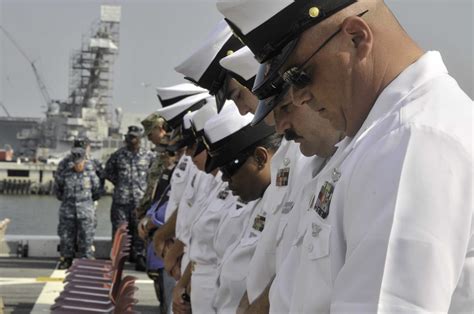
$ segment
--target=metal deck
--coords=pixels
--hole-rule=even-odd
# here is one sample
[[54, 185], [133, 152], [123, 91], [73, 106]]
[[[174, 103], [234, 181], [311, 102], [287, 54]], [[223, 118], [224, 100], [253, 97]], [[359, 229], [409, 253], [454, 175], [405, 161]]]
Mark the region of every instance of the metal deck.
[[[0, 257], [0, 297], [4, 304], [3, 312], [0, 307], [0, 313], [49, 313], [49, 307], [54, 303], [54, 299], [58, 296], [62, 288], [62, 281], [61, 277], [64, 277], [64, 271], [55, 270], [57, 263], [57, 259], [45, 258], [24, 258]], [[134, 308], [141, 313], [157, 313], [158, 303], [156, 298], [152, 282], [144, 272], [137, 272], [133, 270], [133, 266], [127, 263], [125, 267], [124, 275], [131, 275], [138, 278], [136, 284], [139, 289], [135, 296], [140, 301]]]

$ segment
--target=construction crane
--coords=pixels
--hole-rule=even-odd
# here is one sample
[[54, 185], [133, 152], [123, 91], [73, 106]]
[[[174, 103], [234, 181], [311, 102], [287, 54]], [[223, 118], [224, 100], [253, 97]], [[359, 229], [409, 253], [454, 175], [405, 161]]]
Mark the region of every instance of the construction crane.
[[52, 103], [52, 101], [48, 91], [43, 81], [35, 64], [26, 54], [19, 45], [4, 27], [0, 25], [0, 29], [2, 30], [5, 35], [25, 58], [29, 63], [31, 66], [41, 93], [46, 103], [48, 109], [49, 109]]
[[11, 117], [11, 116], [7, 109], [3, 104], [4, 103], [0, 102], [0, 107], [2, 107], [4, 111], [7, 115], [7, 117]]

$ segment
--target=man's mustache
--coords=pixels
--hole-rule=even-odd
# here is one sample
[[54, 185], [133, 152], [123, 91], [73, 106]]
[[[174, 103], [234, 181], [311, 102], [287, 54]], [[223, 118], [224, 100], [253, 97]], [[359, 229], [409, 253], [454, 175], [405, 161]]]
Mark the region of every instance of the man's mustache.
[[292, 129], [288, 129], [284, 131], [284, 133], [285, 139], [289, 141], [293, 141], [299, 138], [302, 138]]

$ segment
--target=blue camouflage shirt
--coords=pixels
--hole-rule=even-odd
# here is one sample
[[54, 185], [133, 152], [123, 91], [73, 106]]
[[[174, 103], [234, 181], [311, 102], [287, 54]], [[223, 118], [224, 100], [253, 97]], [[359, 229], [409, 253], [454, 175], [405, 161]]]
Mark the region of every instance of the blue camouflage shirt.
[[93, 170], [93, 166], [90, 161], [87, 160], [83, 172], [75, 172], [72, 165], [62, 168], [60, 175], [56, 174], [55, 176], [54, 191], [57, 198], [61, 201], [60, 214], [69, 218], [84, 218], [91, 217], [95, 210], [93, 203], [93, 198], [100, 193], [100, 185], [99, 178]]
[[155, 157], [155, 154], [142, 148], [139, 149], [138, 153], [133, 153], [125, 147], [122, 147], [111, 155], [106, 164], [105, 171], [105, 178], [114, 184], [113, 202], [116, 204], [120, 204], [127, 205], [132, 204], [137, 205], [144, 194], [147, 186], [147, 174], [152, 163]]

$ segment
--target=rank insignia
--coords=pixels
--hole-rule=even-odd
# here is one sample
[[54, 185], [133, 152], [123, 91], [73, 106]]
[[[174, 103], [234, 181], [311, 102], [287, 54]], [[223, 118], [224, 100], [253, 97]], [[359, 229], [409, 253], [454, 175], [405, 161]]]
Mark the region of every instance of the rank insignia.
[[276, 180], [276, 186], [287, 186], [288, 184], [290, 169], [289, 167], [284, 167], [286, 168], [280, 168], [277, 173]]
[[313, 209], [324, 219], [328, 216], [329, 212], [330, 204], [334, 190], [334, 186], [330, 183], [326, 181], [323, 186], [322, 186]]
[[255, 219], [252, 228], [258, 231], [262, 232], [264, 228], [265, 224], [266, 217], [261, 215], [258, 215]]
[[225, 189], [219, 192], [217, 197], [219, 198], [217, 199], [225, 200], [229, 194], [229, 193], [228, 189]]

